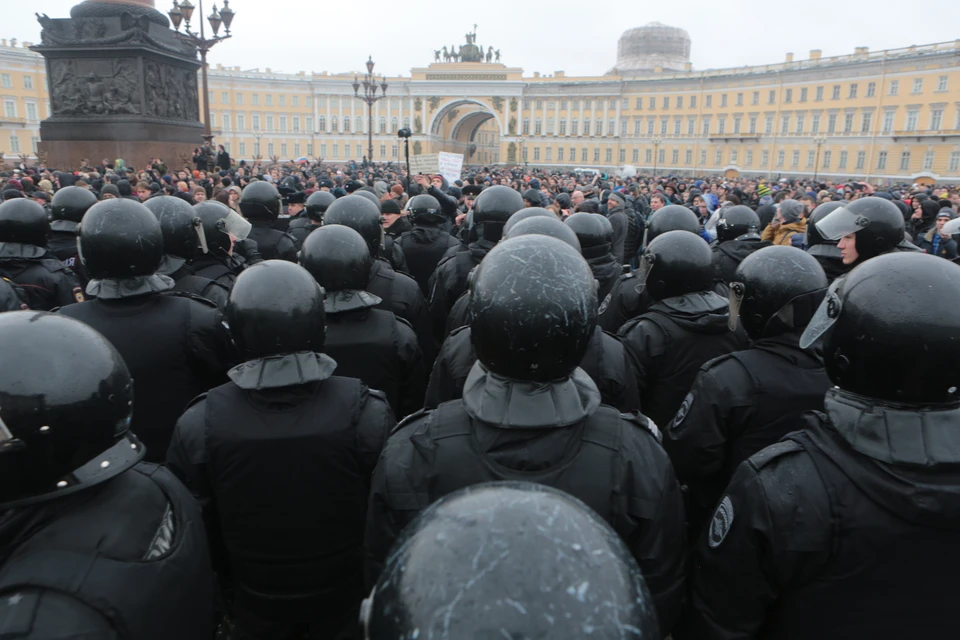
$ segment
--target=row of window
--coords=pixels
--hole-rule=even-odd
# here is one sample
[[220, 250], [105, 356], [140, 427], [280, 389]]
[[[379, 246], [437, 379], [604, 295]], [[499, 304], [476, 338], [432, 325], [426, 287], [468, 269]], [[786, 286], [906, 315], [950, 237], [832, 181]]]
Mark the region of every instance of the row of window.
[[[695, 109], [698, 104], [698, 95], [689, 96], [666, 96], [634, 97], [634, 110], [644, 110], [645, 99], [648, 110], [657, 110], [658, 101], [662, 109], [670, 109], [672, 104], [678, 109], [688, 108]], [[548, 110], [556, 109], [558, 101], [560, 110], [572, 109], [577, 110], [581, 108], [581, 99], [537, 99], [525, 98], [523, 105], [524, 110], [536, 109], [541, 111], [545, 105]], [[609, 98], [607, 103], [603, 98], [597, 98], [595, 109], [601, 111], [608, 105], [611, 110], [616, 108], [616, 98]], [[913, 78], [911, 95], [922, 94], [924, 90], [924, 78]], [[846, 94], [847, 99], [856, 99], [859, 95], [859, 83], [848, 83]], [[948, 90], [949, 76], [942, 75], [937, 78], [936, 92], [944, 92]], [[899, 96], [900, 80], [890, 80], [888, 86], [888, 96]], [[837, 84], [831, 87], [831, 100], [840, 100], [843, 92], [843, 85]], [[868, 82], [866, 86], [865, 98], [876, 97], [877, 82]], [[809, 101], [810, 88], [804, 87], [798, 90], [798, 102], [803, 103]], [[744, 106], [748, 92], [739, 92], [734, 95], [734, 106]], [[766, 104], [771, 105], [776, 104], [778, 90], [766, 90]], [[783, 103], [794, 103], [794, 88], [784, 88]], [[751, 91], [750, 96], [750, 105], [757, 105], [761, 104], [762, 91]], [[823, 101], [826, 89], [825, 85], [814, 88], [814, 101]], [[705, 108], [713, 108], [714, 94], [703, 95]], [[728, 107], [728, 93], [719, 94], [719, 107]], [[584, 110], [593, 109], [593, 99], [585, 97], [582, 101]], [[630, 109], [630, 98], [622, 98], [622, 110]]]
[[[10, 135], [8, 148], [10, 153], [21, 153], [22, 149], [19, 137], [16, 135]], [[38, 145], [40, 141], [39, 136], [31, 136], [30, 140], [31, 150], [32, 153], [36, 153], [38, 149]]]
[[[362, 107], [363, 101], [353, 96], [345, 95], [341, 96], [335, 95], [333, 96], [317, 96], [317, 108], [326, 108], [328, 99], [331, 107], [345, 106], [349, 106], [351, 100], [357, 108]], [[263, 94], [263, 106], [287, 106], [287, 94], [278, 94], [275, 102], [273, 94]], [[245, 105], [245, 94], [236, 92], [233, 96], [233, 105]], [[250, 105], [258, 107], [261, 103], [261, 93], [250, 93]], [[227, 91], [220, 91], [220, 104], [231, 104], [231, 93]], [[300, 95], [290, 95], [290, 107], [300, 107]], [[388, 98], [392, 109], [401, 109], [400, 98]], [[313, 95], [305, 95], [303, 102], [303, 107], [313, 107]], [[215, 104], [217, 91], [209, 90], [209, 104]], [[409, 98], [403, 98], [402, 105], [404, 109], [409, 109]]]
[[[719, 148], [714, 151], [714, 166], [723, 166], [728, 163], [746, 168], [754, 167], [754, 152], [751, 148], [745, 151], [743, 165], [739, 163], [739, 149], [733, 147], [726, 152]], [[805, 169], [831, 169], [834, 156], [831, 150], [824, 151], [818, 161], [815, 150], [808, 150]], [[533, 147], [533, 161], [554, 162], [554, 148], [548, 146], [541, 157], [541, 147]], [[565, 161], [565, 148], [556, 147], [556, 162], [577, 162], [577, 148], [571, 148]], [[957, 173], [960, 169], [960, 150], [950, 153], [946, 172]], [[912, 154], [908, 149], [900, 153], [899, 171], [910, 172]], [[935, 151], [928, 151], [924, 154], [920, 170], [933, 171], [935, 162]], [[849, 169], [850, 153], [845, 150], [838, 152], [837, 170]], [[856, 151], [854, 170], [865, 170], [867, 151]], [[879, 151], [877, 158], [877, 170], [887, 170], [888, 151]], [[786, 168], [786, 149], [777, 151], [776, 168]], [[790, 168], [799, 169], [801, 160], [801, 150], [793, 150]], [[660, 147], [656, 152], [658, 163], [666, 166], [668, 149]], [[680, 164], [680, 149], [675, 148], [670, 151], [670, 163], [675, 166]], [[690, 167], [693, 163], [694, 151], [687, 148], [684, 153], [684, 165]], [[646, 148], [643, 161], [648, 165], [654, 163], [654, 149]], [[769, 166], [769, 150], [762, 150], [759, 168]], [[603, 162], [613, 162], [613, 148], [605, 148], [603, 152]], [[581, 148], [579, 162], [590, 162], [590, 150]], [[592, 153], [592, 162], [601, 162], [601, 148], [593, 148]], [[701, 149], [699, 165], [707, 166], [708, 150]], [[631, 162], [640, 163], [640, 149], [634, 148], [631, 153]], [[620, 149], [618, 160], [621, 164], [627, 161], [627, 149]], [[529, 149], [525, 147], [522, 154], [524, 161], [529, 161]]]
[[[856, 122], [856, 113], [828, 114], [825, 120], [821, 114], [813, 114], [808, 120], [805, 114], [781, 114], [779, 131], [781, 135], [791, 134], [846, 133], [873, 133], [873, 111], [865, 111], [860, 116], [859, 123]], [[745, 119], [740, 116], [717, 118], [716, 135], [735, 134], [765, 134], [770, 135], [774, 133], [775, 119], [774, 115], [765, 115], [761, 129], [759, 116], [752, 115]], [[576, 121], [560, 120], [557, 127], [553, 118], [546, 120], [546, 135], [568, 135], [577, 136], [604, 135], [604, 119]], [[696, 117], [687, 118], [685, 130], [683, 117], [675, 117], [673, 121], [672, 136], [692, 136], [696, 135]], [[651, 117], [646, 119], [645, 136], [671, 134], [668, 117], [661, 117], [658, 129], [655, 119]], [[905, 114], [903, 131], [918, 131], [920, 113], [919, 109], [908, 109]], [[929, 131], [940, 131], [943, 126], [944, 108], [933, 108], [929, 114]], [[893, 133], [895, 124], [895, 111], [884, 111], [879, 133]], [[644, 121], [634, 118], [632, 132], [633, 137], [641, 137], [644, 133]], [[712, 116], [706, 116], [702, 118], [701, 135], [706, 136], [711, 134]], [[538, 118], [533, 121], [532, 135], [544, 135], [543, 120]], [[606, 135], [615, 135], [616, 120], [606, 120]], [[524, 118], [521, 131], [523, 135], [531, 134], [530, 118]], [[628, 120], [620, 120], [620, 137], [628, 136]], [[955, 112], [954, 130], [960, 130], [960, 109]]]
[[[5, 88], [13, 88], [13, 83], [11, 74], [7, 73], [0, 73], [0, 87]], [[30, 90], [34, 89], [34, 81], [32, 75], [23, 75], [22, 77], [23, 89]]]
[[[6, 118], [19, 118], [16, 100], [3, 100], [3, 113]], [[30, 121], [34, 121], [38, 120], [38, 113], [37, 104], [34, 102], [26, 102], [25, 105], [26, 115], [26, 119]]]
[[[310, 116], [304, 117], [302, 121], [300, 116], [279, 116], [267, 115], [261, 120], [260, 114], [253, 114], [250, 121], [250, 130], [262, 130], [268, 132], [310, 132], [351, 133], [351, 121], [350, 117], [344, 117], [341, 121], [337, 116], [333, 116], [330, 121], [330, 127], [328, 130], [326, 116], [319, 116], [317, 120], [317, 130], [314, 129], [314, 118]], [[395, 133], [400, 127], [400, 120], [396, 117], [391, 118], [388, 125], [387, 117], [383, 116], [378, 119], [378, 133]], [[247, 130], [247, 123], [246, 114], [235, 114], [236, 130], [242, 131]], [[223, 130], [232, 130], [231, 113], [222, 113], [219, 121]], [[354, 132], [365, 132], [364, 127], [366, 119], [358, 115], [355, 119], [355, 127]], [[403, 120], [403, 127], [410, 127], [410, 118], [406, 116]], [[211, 112], [211, 124], [217, 124], [216, 112]], [[301, 128], [301, 121], [305, 124], [305, 128]]]
[[[267, 156], [278, 155], [282, 158], [290, 157], [289, 152], [291, 146], [284, 142], [278, 144], [274, 142], [267, 142], [262, 145], [259, 141], [252, 144], [253, 155], [261, 155], [261, 149], [265, 148]], [[341, 158], [340, 152], [342, 147], [344, 160], [350, 157], [350, 143], [344, 143], [341, 148], [340, 143], [322, 143], [318, 145], [319, 157], [326, 158]], [[292, 146], [294, 158], [302, 155], [313, 156], [315, 147], [313, 143], [305, 143], [295, 142]], [[237, 149], [239, 156], [243, 159], [247, 154], [247, 142], [238, 142]], [[365, 144], [356, 144], [356, 158], [366, 156]], [[390, 158], [398, 158], [399, 150], [398, 144], [391, 144], [390, 149]], [[387, 158], [387, 146], [384, 142], [379, 147], [379, 158]], [[224, 146], [228, 153], [233, 153], [229, 142], [225, 142]], [[328, 151], [332, 152], [330, 156], [327, 155]]]

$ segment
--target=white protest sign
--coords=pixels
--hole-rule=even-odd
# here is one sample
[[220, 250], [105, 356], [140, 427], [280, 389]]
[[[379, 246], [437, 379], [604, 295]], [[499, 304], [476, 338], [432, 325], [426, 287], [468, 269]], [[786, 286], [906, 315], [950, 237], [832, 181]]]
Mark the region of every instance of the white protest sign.
[[440, 152], [438, 155], [439, 173], [451, 184], [455, 181], [460, 179], [463, 165], [464, 154]]
[[432, 175], [439, 173], [439, 163], [438, 154], [422, 154], [410, 157], [410, 170], [413, 175], [422, 174], [420, 173]]

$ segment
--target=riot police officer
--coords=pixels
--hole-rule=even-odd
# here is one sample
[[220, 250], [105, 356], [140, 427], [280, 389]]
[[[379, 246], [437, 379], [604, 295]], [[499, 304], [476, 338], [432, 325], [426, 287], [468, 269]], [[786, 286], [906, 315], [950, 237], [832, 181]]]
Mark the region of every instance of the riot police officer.
[[[616, 332], [628, 321], [640, 315], [651, 302], [644, 284], [639, 280], [637, 271], [631, 271], [622, 275], [614, 284], [610, 293], [600, 301], [599, 324], [605, 331]], [[644, 247], [648, 246], [656, 237], [670, 231], [681, 230], [699, 235], [700, 225], [697, 215], [685, 207], [678, 205], [667, 205], [653, 213], [645, 229]]]
[[295, 237], [274, 227], [280, 212], [280, 196], [276, 187], [266, 181], [255, 181], [247, 185], [243, 190], [239, 204], [240, 211], [252, 226], [248, 238], [256, 242], [258, 251], [264, 260], [279, 259], [296, 262], [297, 246]]
[[664, 429], [664, 443], [680, 482], [689, 486], [688, 520], [695, 530], [716, 504], [738, 464], [792, 431], [802, 428], [804, 412], [823, 409], [823, 397], [831, 385], [824, 368], [820, 348], [800, 349], [799, 338], [826, 293], [827, 280], [813, 256], [791, 246], [771, 246], [750, 254], [739, 265], [730, 283], [730, 323], [741, 322], [752, 342], [749, 349], [720, 356], [704, 364], [675, 417]]
[[618, 278], [622, 275], [622, 267], [612, 253], [613, 233], [613, 227], [605, 216], [599, 214], [581, 213], [576, 213], [568, 217], [565, 222], [576, 234], [581, 246], [581, 253], [588, 263], [599, 285], [598, 292], [598, 299], [603, 300], [609, 294]]
[[867, 260], [882, 254], [900, 250], [914, 250], [911, 245], [904, 245], [905, 236], [904, 221], [899, 209], [892, 202], [882, 198], [871, 196], [854, 201], [834, 210], [816, 223], [817, 230], [823, 238], [838, 241], [842, 264], [850, 268], [857, 266]]
[[[465, 488], [437, 501], [404, 530], [384, 571], [364, 606], [365, 640], [398, 640], [416, 637], [484, 638], [489, 637], [571, 639], [585, 637], [656, 640], [661, 637], [651, 597], [636, 561], [616, 533], [579, 500], [550, 487], [529, 482], [499, 482]], [[457, 599], [469, 583], [470, 598]], [[443, 615], [455, 605], [456, 615]]]
[[415, 333], [408, 322], [389, 311], [376, 308], [381, 298], [364, 290], [373, 258], [366, 243], [356, 231], [344, 225], [328, 224], [310, 235], [301, 251], [301, 262], [326, 291], [325, 308], [327, 320], [325, 352], [338, 361], [337, 375], [359, 378], [370, 387], [383, 391], [396, 415], [402, 417], [422, 408], [426, 376], [425, 367]]
[[523, 198], [519, 193], [509, 187], [498, 185], [484, 190], [477, 198], [474, 204], [474, 224], [480, 225], [480, 238], [469, 245], [467, 251], [458, 252], [440, 261], [431, 277], [429, 285], [430, 295], [428, 302], [435, 338], [439, 344], [445, 338], [447, 318], [454, 304], [466, 289], [468, 276], [470, 272], [496, 244], [502, 237], [504, 225], [513, 214], [523, 209]]
[[711, 251], [702, 238], [686, 231], [670, 231], [657, 237], [648, 244], [641, 258], [637, 278], [652, 302], [641, 315], [625, 324], [619, 332], [633, 363], [644, 413], [659, 425], [665, 425], [676, 415], [702, 364], [716, 357], [747, 347], [747, 338], [740, 325], [733, 331], [729, 326], [728, 302], [710, 290], [712, 278]]
[[[396, 271], [388, 260], [380, 256], [384, 236], [379, 208], [361, 196], [346, 196], [331, 204], [325, 213], [324, 224], [329, 225], [340, 224], [351, 228], [359, 233], [366, 243], [373, 259], [365, 285], [360, 288], [381, 299], [374, 308], [390, 311], [407, 321], [414, 329], [426, 363], [432, 362], [436, 349], [431, 331], [427, 305], [415, 281], [404, 273]], [[402, 251], [394, 245], [402, 263]]]
[[231, 289], [236, 279], [244, 267], [244, 262], [234, 255], [235, 240], [245, 240], [252, 228], [249, 222], [225, 205], [217, 201], [206, 201], [193, 206], [194, 215], [200, 219], [206, 247], [201, 246], [193, 256], [188, 265], [195, 276], [215, 281]]
[[574, 249], [553, 237], [530, 235], [505, 241], [488, 254], [474, 276], [471, 295], [472, 339], [478, 358], [466, 382], [462, 398], [410, 417], [389, 439], [374, 475], [367, 531], [368, 579], [374, 582], [387, 553], [403, 527], [434, 500], [463, 487], [491, 480], [530, 479], [555, 487], [583, 500], [617, 530], [642, 568], [655, 601], [663, 634], [668, 634], [676, 619], [682, 594], [684, 555], [683, 508], [677, 481], [652, 425], [640, 414], [624, 414], [602, 403], [596, 385], [577, 365], [582, 361], [596, 327], [596, 292], [591, 269]]
[[234, 360], [231, 346], [215, 304], [197, 296], [173, 291], [173, 280], [155, 272], [163, 257], [164, 244], [159, 222], [151, 211], [137, 201], [120, 198], [100, 202], [88, 210], [80, 227], [79, 243], [82, 257], [92, 279], [88, 287], [96, 299], [60, 309], [61, 313], [85, 322], [105, 336], [123, 357], [138, 384], [132, 427], [147, 447], [147, 459], [156, 462], [163, 461], [176, 420], [193, 397], [223, 381]]
[[77, 227], [86, 211], [97, 202], [97, 198], [92, 191], [81, 187], [70, 186], [62, 188], [55, 193], [51, 205], [52, 222], [51, 220], [48, 251], [76, 274], [81, 287], [85, 289], [89, 278], [83, 267], [77, 251]]
[[747, 256], [765, 247], [771, 246], [772, 242], [760, 240], [760, 219], [752, 209], [743, 205], [735, 205], [721, 209], [716, 227], [717, 243], [713, 248], [713, 273], [714, 291], [723, 297], [729, 295], [729, 284], [733, 279], [738, 266]]
[[322, 224], [325, 211], [336, 199], [329, 191], [316, 191], [307, 198], [303, 214], [296, 218], [291, 220], [287, 232], [296, 239], [298, 248], [302, 246], [303, 242], [310, 233]]
[[450, 248], [459, 246], [457, 240], [442, 228], [446, 219], [436, 198], [426, 194], [412, 197], [407, 205], [408, 213], [412, 220], [413, 229], [401, 235], [397, 242], [405, 256], [410, 274], [416, 281], [425, 297], [429, 295], [429, 280], [441, 259]]
[[28, 306], [35, 310], [46, 310], [84, 301], [83, 291], [75, 274], [46, 249], [50, 225], [47, 213], [44, 208], [32, 199], [16, 198], [0, 203], [0, 277], [5, 277], [19, 285], [28, 297]]
[[213, 575], [199, 508], [187, 490], [164, 468], [142, 462], [143, 446], [129, 428], [133, 402], [133, 382], [122, 358], [104, 337], [85, 324], [56, 314], [23, 311], [0, 314], [0, 519], [0, 638], [85, 638], [163, 640], [174, 637], [195, 640], [210, 639], [213, 631]]
[[201, 253], [206, 246], [206, 240], [201, 219], [187, 202], [180, 198], [168, 196], [158, 196], [147, 199], [143, 204], [154, 213], [160, 223], [164, 244], [164, 255], [157, 272], [174, 280], [174, 289], [195, 294], [215, 303], [221, 312], [225, 309], [230, 287], [226, 284], [204, 277], [195, 275], [188, 262], [193, 256]]
[[356, 630], [359, 605], [363, 595], [361, 538], [366, 515], [366, 497], [373, 468], [394, 420], [382, 393], [369, 389], [358, 380], [331, 375], [338, 364], [322, 353], [325, 336], [323, 291], [303, 268], [285, 261], [265, 261], [243, 271], [233, 288], [226, 314], [231, 334], [245, 362], [229, 371], [231, 381], [196, 399], [179, 420], [166, 462], [202, 502], [210, 528], [215, 567], [227, 577], [234, 597], [230, 605], [240, 637], [277, 638], [295, 637], [330, 638], [342, 630]]
[[959, 593], [955, 580], [960, 564], [956, 548], [956, 515], [960, 509], [956, 480], [960, 454], [955, 435], [960, 412], [957, 333], [960, 329], [960, 267], [934, 256], [898, 252], [869, 259], [833, 284], [799, 343], [807, 347], [826, 331], [824, 354], [829, 379], [837, 386], [826, 393], [823, 412], [807, 413], [804, 428], [754, 455], [737, 470], [700, 543], [695, 564], [690, 614], [677, 638], [713, 639], [739, 637], [862, 638], [952, 637], [956, 630], [956, 612], [942, 604]]
[[847, 203], [831, 201], [820, 205], [813, 211], [806, 227], [805, 244], [806, 249], [817, 261], [825, 272], [828, 282], [832, 283], [835, 279], [847, 273], [851, 267], [843, 263], [841, 251], [837, 245], [837, 241], [826, 238], [819, 231], [817, 224], [835, 210], [842, 207]]

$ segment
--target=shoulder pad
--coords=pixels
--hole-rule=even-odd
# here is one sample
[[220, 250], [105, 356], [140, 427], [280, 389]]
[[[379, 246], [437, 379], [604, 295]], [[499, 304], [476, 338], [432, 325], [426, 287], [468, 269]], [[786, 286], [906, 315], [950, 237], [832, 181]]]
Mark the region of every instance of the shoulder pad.
[[736, 358], [733, 358], [733, 353], [728, 353], [719, 356], [708, 361], [701, 366], [700, 371], [707, 371], [713, 369], [730, 360]]
[[429, 416], [433, 411], [425, 408], [411, 414], [396, 424], [390, 433], [391, 436], [397, 433], [404, 428], [425, 417]]
[[42, 258], [39, 263], [52, 273], [55, 272], [64, 271], [70, 273], [74, 273], [70, 269], [59, 260], [52, 258]]
[[470, 329], [470, 325], [465, 325], [455, 329], [448, 334], [448, 338], [449, 337], [460, 334], [465, 331]]
[[178, 290], [169, 290], [162, 293], [162, 295], [185, 298], [199, 302], [209, 307], [216, 309], [217, 305], [213, 302], [197, 294], [190, 292]]
[[189, 409], [195, 405], [205, 401], [208, 393], [202, 393], [196, 397], [191, 400], [185, 407], [184, 412]]
[[621, 340], [619, 336], [618, 336], [614, 333], [604, 330], [602, 330], [602, 334], [606, 337], [610, 338], [618, 342], [621, 342]]
[[404, 325], [410, 329], [410, 330], [415, 332], [413, 327], [411, 323], [406, 319], [398, 315], [394, 314], [395, 317], [398, 322]]
[[749, 458], [749, 462], [754, 468], [758, 470], [770, 464], [779, 458], [803, 451], [802, 445], [795, 441], [791, 440], [785, 440], [765, 448], [760, 451]]
[[288, 239], [295, 244], [296, 244], [297, 240], [295, 236], [294, 236], [288, 232], [285, 231], [281, 233], [284, 236]]
[[623, 323], [617, 333], [621, 336], [625, 335], [637, 325], [643, 318], [643, 316], [639, 316], [630, 319]]
[[34, 619], [37, 613], [43, 591], [37, 588], [27, 588], [20, 590], [5, 590], [0, 597], [0, 637], [28, 637], [33, 635]]
[[651, 434], [660, 443], [662, 440], [662, 435], [660, 430], [653, 420], [637, 412], [637, 413], [620, 413], [621, 419]]
[[457, 254], [454, 254], [441, 259], [438, 263], [436, 269], [438, 269], [443, 265], [451, 261], [451, 260], [455, 259]]
[[625, 273], [618, 278], [620, 281], [629, 279], [634, 278], [636, 277], [633, 271], [632, 271]]

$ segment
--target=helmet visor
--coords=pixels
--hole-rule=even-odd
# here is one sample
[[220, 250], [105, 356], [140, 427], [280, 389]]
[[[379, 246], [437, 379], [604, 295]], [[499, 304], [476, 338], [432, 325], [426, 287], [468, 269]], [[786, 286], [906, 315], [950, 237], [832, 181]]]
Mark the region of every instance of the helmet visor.
[[644, 253], [640, 258], [638, 267], [635, 273], [638, 281], [635, 287], [636, 291], [639, 292], [645, 288], [647, 280], [654, 267], [656, 260], [656, 256], [651, 253]]
[[1, 416], [0, 419], [0, 453], [17, 450], [23, 448], [24, 442], [16, 438], [15, 438], [4, 422]]
[[829, 287], [823, 299], [803, 333], [800, 340], [799, 345], [802, 349], [807, 349], [825, 334], [836, 322], [840, 314], [842, 305], [840, 296], [844, 279], [840, 278]]
[[845, 236], [859, 231], [869, 225], [869, 219], [864, 216], [853, 213], [844, 207], [840, 207], [829, 214], [824, 218], [815, 224], [817, 229], [825, 239], [838, 241]]
[[822, 243], [810, 247], [807, 251], [810, 255], [829, 258], [842, 259], [842, 251], [836, 244], [826, 243]]
[[731, 331], [735, 331], [738, 323], [739, 313], [745, 294], [745, 287], [743, 283], [739, 282], [730, 282], [729, 305], [729, 309], [728, 326]]
[[193, 226], [197, 235], [198, 241], [203, 254], [207, 254], [209, 251], [204, 230], [201, 219], [198, 217], [194, 217], [192, 221]]
[[223, 232], [228, 234], [238, 240], [243, 240], [248, 236], [252, 226], [247, 220], [235, 212], [231, 210], [229, 214], [218, 222], [218, 226]]

